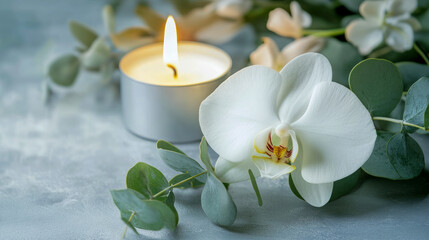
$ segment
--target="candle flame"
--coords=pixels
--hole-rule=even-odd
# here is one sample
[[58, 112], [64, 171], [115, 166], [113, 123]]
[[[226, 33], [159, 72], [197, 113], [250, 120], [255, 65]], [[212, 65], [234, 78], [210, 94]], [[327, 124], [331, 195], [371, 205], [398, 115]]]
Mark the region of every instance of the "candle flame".
[[178, 55], [177, 38], [177, 34], [176, 25], [173, 17], [170, 15], [167, 19], [165, 27], [164, 38], [163, 55], [163, 59], [166, 66], [172, 69], [174, 78], [177, 78], [178, 72], [177, 73], [178, 61]]

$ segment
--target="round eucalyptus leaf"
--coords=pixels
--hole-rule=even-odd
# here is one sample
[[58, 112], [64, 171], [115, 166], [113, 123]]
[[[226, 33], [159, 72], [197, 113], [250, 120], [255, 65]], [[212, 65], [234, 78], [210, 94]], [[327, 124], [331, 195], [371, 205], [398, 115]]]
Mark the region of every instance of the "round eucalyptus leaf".
[[87, 48], [89, 48], [92, 44], [97, 38], [98, 37], [97, 33], [87, 26], [81, 23], [74, 21], [70, 21], [69, 24], [69, 28], [72, 34], [76, 39], [77, 40]]
[[199, 149], [200, 151], [200, 158], [203, 163], [206, 167], [206, 168], [209, 172], [214, 173], [214, 168], [211, 163], [210, 157], [208, 153], [208, 148], [207, 143], [205, 139], [205, 137], [203, 137], [200, 143]]
[[[160, 156], [163, 161], [171, 168], [177, 171], [184, 173], [188, 173], [193, 176], [205, 171], [198, 162], [193, 159], [189, 157], [176, 147], [170, 143], [161, 140], [157, 142], [157, 148]], [[206, 175], [202, 175], [195, 178], [201, 182], [206, 182]]]
[[[152, 198], [152, 196], [166, 188], [169, 187], [169, 183], [163, 174], [159, 170], [148, 164], [141, 162], [139, 162], [129, 170], [127, 174], [126, 181], [127, 188], [135, 190], [143, 195], [147, 198]], [[159, 197], [167, 197], [168, 191], [164, 195]]]
[[71, 54], [67, 54], [69, 55], [64, 55], [54, 60], [50, 65], [48, 70], [48, 74], [50, 78], [53, 83], [63, 87], [69, 87], [74, 83], [79, 72], [80, 62], [79, 58]]
[[[403, 119], [407, 122], [420, 126], [427, 126], [428, 121], [426, 112], [429, 106], [429, 78], [423, 77], [412, 85], [409, 90], [406, 99]], [[408, 132], [413, 132], [418, 129], [413, 127], [405, 126]]]
[[[196, 188], [201, 186], [205, 184], [201, 182], [196, 179], [192, 179], [175, 187], [176, 188], [184, 189], [189, 188]], [[191, 177], [193, 177], [189, 174], [187, 173], [183, 173], [175, 176], [171, 179], [169, 180], [169, 184], [172, 185], [176, 184], [182, 181]]]
[[403, 84], [399, 70], [394, 64], [389, 61], [380, 59], [367, 59], [357, 64], [350, 73], [349, 78], [349, 82], [350, 88], [356, 95], [370, 112], [372, 116], [387, 116], [396, 107], [402, 96], [403, 88]]
[[357, 186], [360, 181], [362, 174], [363, 174], [361, 169], [358, 169], [357, 171], [350, 175], [344, 178], [334, 182], [334, 184], [330, 201], [333, 201], [339, 198], [348, 194]]
[[362, 167], [363, 170], [370, 175], [394, 180], [401, 180], [414, 178], [420, 174], [424, 167], [424, 161], [423, 152], [415, 140], [405, 133], [399, 133], [395, 134], [391, 133], [384, 133], [378, 132], [377, 138], [372, 155]]
[[111, 193], [114, 202], [120, 211], [122, 219], [130, 219], [131, 215], [134, 214], [130, 222], [130, 224], [137, 228], [149, 230], [159, 230], [165, 227], [172, 230], [176, 229], [176, 217], [173, 211], [164, 203], [160, 201], [147, 199], [140, 193], [131, 189], [125, 189], [121, 190], [112, 190]]
[[105, 39], [103, 38], [97, 38], [99, 39], [95, 40], [88, 50], [88, 51], [83, 54], [82, 57], [82, 64], [87, 68], [92, 69], [97, 68], [99, 67], [109, 59], [111, 53], [110, 48]]
[[155, 41], [155, 38], [153, 37], [148, 29], [141, 27], [133, 27], [126, 29], [123, 31], [116, 34], [111, 34], [112, 41], [115, 46], [119, 49], [123, 51], [128, 51], [134, 48], [145, 45], [151, 43]]
[[111, 34], [115, 32], [115, 27], [116, 29], [115, 22], [114, 8], [110, 5], [105, 5], [102, 11], [102, 15], [104, 26], [107, 32]]
[[429, 66], [424, 64], [421, 64], [413, 62], [399, 62], [401, 63], [396, 63], [396, 64], [400, 71], [402, 75], [402, 77], [404, 84], [404, 91], [408, 91], [411, 86], [418, 80], [422, 77], [429, 77]]
[[108, 61], [100, 67], [101, 82], [108, 83], [112, 81], [116, 69], [115, 66], [115, 61], [113, 60], [109, 60], [111, 61]]
[[175, 224], [177, 227], [178, 221], [179, 223], [179, 218], [178, 213], [174, 205], [175, 201], [175, 196], [173, 192], [174, 191], [170, 191], [170, 194], [169, 192], [168, 196], [165, 201], [165, 204], [171, 209], [175, 216]]
[[348, 77], [350, 72], [356, 64], [360, 62], [362, 58], [357, 49], [348, 43], [339, 41], [339, 40], [332, 38], [327, 39], [323, 48], [320, 53], [327, 57], [330, 62], [332, 66], [333, 74], [333, 81], [341, 84], [349, 88]]
[[215, 175], [208, 173], [207, 181], [202, 192], [201, 197], [201, 202], [202, 208], [205, 213], [212, 222], [218, 225], [225, 226], [232, 225], [236, 218], [237, 212], [237, 208], [230, 195], [223, 184]]

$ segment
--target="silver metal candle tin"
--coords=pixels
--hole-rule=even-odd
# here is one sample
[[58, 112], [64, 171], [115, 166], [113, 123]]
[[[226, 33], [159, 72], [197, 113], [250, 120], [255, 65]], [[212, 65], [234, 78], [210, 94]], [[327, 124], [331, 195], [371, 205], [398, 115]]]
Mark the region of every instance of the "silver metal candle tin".
[[209, 95], [229, 76], [231, 67], [231, 58], [223, 51], [219, 49], [226, 57], [229, 62], [229, 67], [223, 75], [211, 80], [192, 85], [180, 86], [165, 86], [149, 84], [132, 78], [126, 74], [120, 63], [121, 75], [121, 95], [123, 119], [124, 123], [128, 130], [137, 135], [144, 138], [154, 140], [164, 140], [176, 143], [190, 142], [201, 139], [202, 135], [199, 123], [199, 107], [202, 101]]

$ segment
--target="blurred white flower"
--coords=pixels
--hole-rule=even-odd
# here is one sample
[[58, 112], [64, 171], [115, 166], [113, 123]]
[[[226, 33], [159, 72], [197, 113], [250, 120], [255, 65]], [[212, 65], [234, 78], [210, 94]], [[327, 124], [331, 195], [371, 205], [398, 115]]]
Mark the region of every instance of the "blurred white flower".
[[309, 36], [302, 38], [298, 39], [286, 45], [280, 52], [275, 42], [271, 38], [267, 37], [263, 37], [262, 39], [264, 43], [259, 46], [256, 50], [251, 53], [250, 58], [252, 65], [261, 65], [266, 66], [275, 70], [279, 71], [289, 62], [296, 57], [302, 54], [309, 52], [316, 52], [320, 51], [323, 46], [325, 41], [323, 38], [319, 38], [311, 36]]
[[332, 81], [332, 72], [330, 63], [323, 55], [316, 53], [307, 53], [297, 57], [288, 63], [279, 73], [264, 66], [251, 66], [241, 70], [230, 77], [202, 102], [199, 113], [201, 129], [209, 144], [219, 155], [215, 168], [216, 175], [224, 182], [238, 182], [249, 178], [248, 172], [249, 168], [257, 175], [269, 178], [275, 178], [290, 173], [298, 192], [309, 204], [319, 207], [325, 205], [332, 195], [333, 182], [348, 176], [361, 167], [371, 155], [376, 138], [376, 133], [370, 114], [356, 96], [348, 89]]
[[267, 24], [267, 28], [272, 31], [280, 35], [285, 37], [300, 38], [302, 35], [302, 29], [311, 26], [312, 19], [310, 15], [302, 9], [298, 2], [293, 1], [290, 5], [291, 15], [288, 12], [281, 8], [277, 8], [273, 10], [269, 13], [269, 16]]
[[360, 6], [359, 10], [363, 18], [352, 21], [346, 28], [346, 39], [357, 47], [362, 55], [367, 55], [384, 41], [389, 46], [396, 51], [401, 52], [411, 49], [414, 41], [414, 31], [421, 28], [420, 24], [411, 14], [417, 7], [417, 0], [379, 0], [375, 1], [364, 1]]
[[225, 18], [234, 19], [242, 19], [247, 12], [251, 9], [252, 5], [252, 1], [250, 0], [218, 0], [216, 3], [216, 13], [220, 16]]

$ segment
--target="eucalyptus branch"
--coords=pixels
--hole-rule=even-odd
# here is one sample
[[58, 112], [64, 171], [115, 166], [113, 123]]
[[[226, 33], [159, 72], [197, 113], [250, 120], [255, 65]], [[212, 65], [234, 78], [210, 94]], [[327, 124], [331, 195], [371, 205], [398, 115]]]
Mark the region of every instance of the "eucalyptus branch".
[[[125, 226], [124, 232], [123, 233], [121, 239], [122, 240], [124, 239], [128, 228], [128, 226]], [[129, 219], [128, 218], [128, 223], [131, 223], [132, 218], [134, 217], [135, 213], [133, 210], [132, 213]]]
[[152, 196], [152, 200], [153, 199], [158, 197], [167, 191], [182, 184], [195, 178], [202, 175], [207, 173], [207, 171], [205, 171], [200, 173], [183, 180], [164, 189]]
[[373, 117], [373, 120], [382, 121], [386, 121], [399, 124], [408, 126], [413, 127], [426, 131], [429, 131], [429, 130], [426, 130], [424, 127], [410, 123], [407, 122], [403, 120], [396, 119], [384, 117]]
[[303, 29], [302, 33], [304, 34], [302, 35], [311, 35], [317, 37], [330, 37], [342, 35], [345, 33], [345, 28], [341, 28], [339, 29], [320, 30], [307, 29]]
[[421, 56], [426, 63], [428, 65], [429, 65], [429, 61], [428, 57], [419, 46], [415, 43], [413, 45], [414, 50]]

